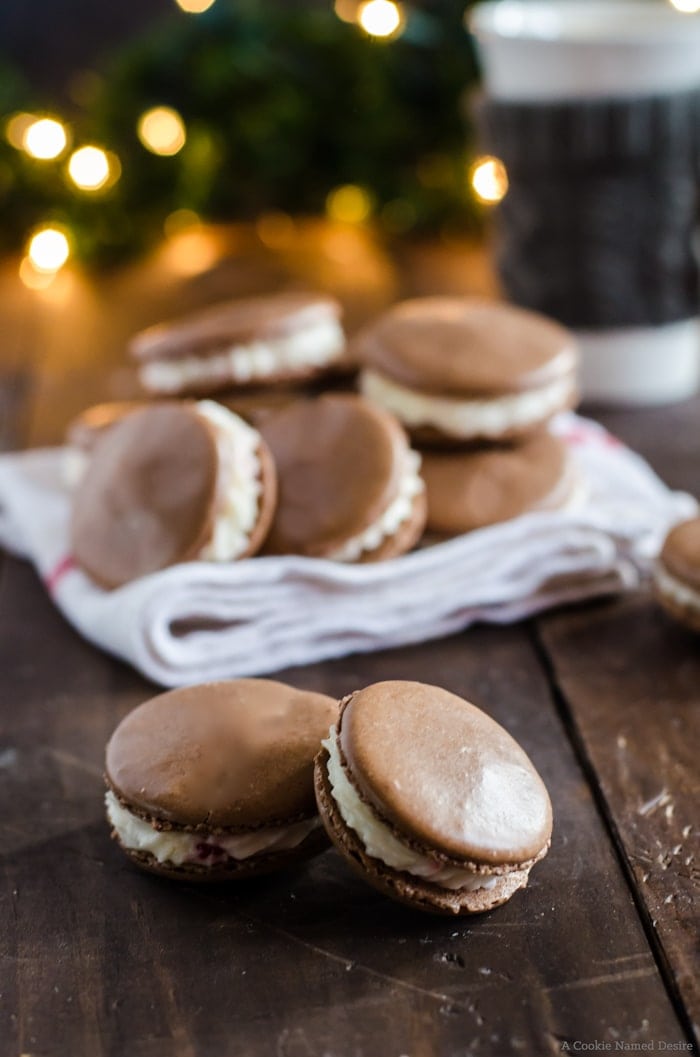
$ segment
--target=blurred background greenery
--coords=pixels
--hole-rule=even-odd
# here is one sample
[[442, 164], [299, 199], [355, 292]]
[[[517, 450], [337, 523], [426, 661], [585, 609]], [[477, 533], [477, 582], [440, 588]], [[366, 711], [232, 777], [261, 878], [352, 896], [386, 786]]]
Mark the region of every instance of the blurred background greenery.
[[478, 81], [474, 49], [465, 25], [465, 0], [339, 0], [304, 4], [278, 0], [160, 0], [104, 7], [79, 0], [52, 0], [46, 3], [4, 0], [0, 17], [0, 37], [4, 42], [0, 71], [0, 201], [2, 241], [6, 249], [27, 249], [34, 264], [52, 265], [65, 251], [88, 263], [109, 264], [144, 250], [167, 234], [200, 221], [254, 220], [281, 232], [291, 216], [325, 214], [340, 222], [372, 225], [389, 238], [413, 237], [440, 231], [478, 232], [485, 203], [497, 200], [505, 190], [505, 176], [494, 161], [475, 159], [469, 119], [469, 98]]

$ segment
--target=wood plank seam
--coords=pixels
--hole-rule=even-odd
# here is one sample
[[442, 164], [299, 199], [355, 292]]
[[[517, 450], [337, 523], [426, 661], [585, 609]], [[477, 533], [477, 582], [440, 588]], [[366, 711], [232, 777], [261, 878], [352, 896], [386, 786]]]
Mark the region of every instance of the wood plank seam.
[[557, 713], [591, 791], [592, 798], [610, 838], [658, 969], [660, 975], [677, 1016], [695, 1053], [700, 1049], [700, 1043], [692, 1019], [686, 1009], [671, 966], [648, 909], [637, 886], [631, 862], [609, 805], [598, 780], [595, 768], [586, 750], [585, 744], [556, 673], [555, 666], [542, 637], [537, 620], [528, 623], [533, 648], [540, 661], [545, 677], [548, 682]]

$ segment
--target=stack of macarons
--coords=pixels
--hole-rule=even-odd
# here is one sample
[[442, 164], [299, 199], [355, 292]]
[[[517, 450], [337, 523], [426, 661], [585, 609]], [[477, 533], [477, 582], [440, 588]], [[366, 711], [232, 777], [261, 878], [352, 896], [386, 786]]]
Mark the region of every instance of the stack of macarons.
[[[73, 551], [78, 564], [105, 588], [186, 560], [230, 561], [259, 554], [292, 554], [345, 562], [370, 562], [401, 556], [418, 543], [426, 528], [439, 537], [458, 535], [533, 511], [570, 505], [580, 488], [564, 443], [546, 429], [554, 414], [575, 404], [577, 355], [572, 336], [556, 323], [522, 309], [465, 298], [430, 297], [399, 303], [363, 329], [346, 350], [338, 303], [325, 295], [290, 292], [229, 302], [141, 332], [130, 343], [149, 402], [98, 405], [79, 416], [68, 429], [64, 476], [74, 488]], [[361, 365], [360, 395], [339, 391], [311, 397], [287, 390], [276, 406], [270, 395], [281, 385], [323, 378], [351, 360]], [[243, 392], [264, 386], [263, 406], [235, 410]]]
[[453, 297], [426, 297], [397, 304], [358, 334], [352, 348], [361, 366], [360, 389], [364, 395], [395, 415], [423, 451], [423, 476], [427, 487], [428, 528], [440, 535], [460, 534], [534, 510], [560, 508], [572, 502], [579, 488], [564, 444], [546, 430], [555, 414], [575, 405], [577, 398], [577, 354], [572, 333], [545, 317], [520, 308], [473, 299]]
[[108, 743], [106, 757], [106, 809], [113, 836], [135, 865], [172, 878], [193, 881], [231, 880], [276, 871], [323, 851], [332, 841], [346, 861], [373, 887], [418, 910], [454, 915], [481, 912], [502, 904], [527, 883], [530, 870], [548, 852], [553, 816], [546, 788], [526, 753], [500, 725], [469, 702], [436, 686], [398, 681], [374, 684], [336, 703], [332, 698], [268, 680], [243, 679], [173, 690], [144, 703], [122, 720]]
[[172, 321], [155, 325], [135, 335], [130, 342], [129, 351], [137, 366], [141, 387], [152, 397], [196, 397], [239, 393], [250, 389], [277, 387], [288, 384], [299, 385], [348, 368], [345, 337], [341, 322], [342, 307], [335, 298], [313, 293], [284, 292], [276, 294], [227, 301]]
[[212, 400], [167, 401], [94, 409], [71, 427], [64, 465], [74, 485], [72, 495], [71, 543], [75, 561], [98, 585], [110, 589], [184, 561], [230, 562], [259, 554], [294, 554], [349, 563], [377, 561], [401, 555], [413, 547], [423, 533], [426, 516], [424, 484], [419, 474], [419, 456], [411, 450], [405, 431], [390, 414], [356, 394], [328, 394], [315, 399], [299, 400], [265, 419], [259, 431], [226, 407]]

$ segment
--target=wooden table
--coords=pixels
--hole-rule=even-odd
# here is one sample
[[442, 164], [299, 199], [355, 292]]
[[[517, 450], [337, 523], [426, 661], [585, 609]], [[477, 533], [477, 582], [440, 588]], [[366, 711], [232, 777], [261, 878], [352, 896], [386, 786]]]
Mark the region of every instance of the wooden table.
[[[1, 905], [0, 1056], [174, 1057], [448, 1057], [558, 1054], [562, 1052], [687, 1052], [700, 1011], [693, 887], [697, 881], [698, 769], [697, 719], [700, 673], [698, 639], [665, 621], [645, 594], [565, 610], [510, 628], [478, 627], [444, 641], [281, 672], [290, 682], [339, 696], [376, 680], [395, 677], [436, 682], [477, 702], [521, 740], [552, 791], [556, 832], [549, 857], [533, 871], [531, 885], [500, 910], [471, 919], [434, 918], [396, 906], [356, 879], [332, 851], [290, 874], [226, 887], [187, 887], [139, 874], [110, 842], [102, 808], [102, 749], [117, 721], [155, 689], [132, 671], [83, 642], [54, 610], [31, 567], [5, 557], [0, 572], [0, 671], [1, 675], [0, 814]], [[200, 233], [209, 256], [167, 247], [135, 269], [96, 281], [66, 273], [44, 292], [24, 290], [11, 263], [0, 276], [0, 439], [4, 447], [58, 441], [68, 417], [97, 398], [125, 396], [133, 382], [123, 359], [123, 339], [141, 324], [226, 294], [276, 287], [286, 282], [321, 284], [343, 296], [352, 323], [406, 293], [492, 289], [478, 251], [447, 244], [390, 257], [361, 232], [307, 224], [292, 244], [267, 250], [252, 231]], [[606, 413], [601, 420], [650, 459], [672, 485], [700, 493], [700, 400], [665, 409]]]

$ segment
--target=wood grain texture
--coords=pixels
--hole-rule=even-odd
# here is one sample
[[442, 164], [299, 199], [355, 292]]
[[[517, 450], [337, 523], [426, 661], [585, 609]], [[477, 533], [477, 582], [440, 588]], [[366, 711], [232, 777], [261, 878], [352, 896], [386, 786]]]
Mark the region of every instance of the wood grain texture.
[[438, 644], [333, 662], [287, 673], [290, 682], [337, 695], [389, 676], [433, 680], [475, 700], [523, 742], [553, 793], [556, 823], [552, 851], [533, 872], [530, 887], [504, 907], [474, 920], [445, 920], [410, 912], [372, 892], [331, 851], [291, 874], [212, 890], [181, 886], [139, 874], [110, 842], [102, 813], [102, 754], [111, 729], [151, 689], [126, 668], [91, 649], [60, 620], [28, 567], [11, 561], [0, 613], [0, 664], [16, 704], [7, 708], [1, 797], [6, 809], [0, 830], [1, 906], [10, 958], [1, 961], [6, 1013], [0, 1037], [16, 1039], [17, 1052], [158, 1055], [217, 1054], [234, 1038], [236, 1055], [334, 1055], [560, 1053], [562, 1041], [682, 1039], [682, 1033], [647, 943], [625, 881], [556, 713], [536, 657], [520, 629], [480, 629]]
[[[700, 638], [669, 620], [646, 592], [626, 600], [548, 616], [539, 621], [541, 640], [581, 755], [600, 794], [610, 825], [633, 877], [638, 898], [672, 989], [678, 987], [696, 1037], [700, 1023], [700, 828], [700, 784], [698, 758], [700, 739]], [[606, 426], [646, 457], [668, 483], [700, 496], [700, 398], [670, 408], [598, 412]]]
[[[29, 566], [8, 558], [0, 575], [0, 1031], [0, 1055], [129, 1057], [268, 1057], [446, 1057], [559, 1054], [565, 1042], [682, 1043], [687, 1020], [680, 995], [693, 1002], [685, 879], [680, 874], [675, 824], [684, 838], [686, 797], [654, 805], [658, 778], [686, 782], [688, 754], [686, 718], [697, 681], [694, 640], [681, 641], [642, 598], [543, 618], [539, 643], [528, 628], [478, 628], [443, 642], [321, 664], [287, 673], [290, 682], [339, 696], [381, 678], [419, 678], [468, 696], [503, 723], [531, 754], [553, 796], [556, 829], [551, 853], [533, 871], [530, 887], [492, 914], [454, 922], [413, 913], [390, 902], [356, 879], [332, 851], [289, 875], [213, 889], [177, 885], [138, 873], [109, 840], [102, 807], [102, 760], [106, 739], [122, 716], [156, 690], [135, 673], [86, 644], [61, 620]], [[0, 272], [0, 315], [7, 338], [0, 345], [0, 404], [8, 410], [0, 430], [4, 444], [58, 442], [69, 418], [91, 402], [132, 394], [134, 377], [124, 358], [124, 342], [137, 329], [159, 318], [225, 297], [291, 285], [325, 289], [342, 297], [351, 329], [386, 303], [409, 293], [488, 291], [493, 288], [482, 258], [459, 249], [417, 248], [395, 262], [365, 234], [309, 224], [285, 253], [269, 254], [248, 230], [221, 235], [219, 264], [205, 274], [183, 277], [164, 254], [96, 282], [68, 272], [44, 293], [27, 293], [8, 272]], [[612, 427], [646, 445], [677, 486], [697, 472], [697, 412], [684, 408], [621, 414]], [[665, 871], [658, 861], [645, 882], [633, 856], [658, 840], [673, 854]], [[608, 743], [610, 732], [628, 739], [626, 771]]]

